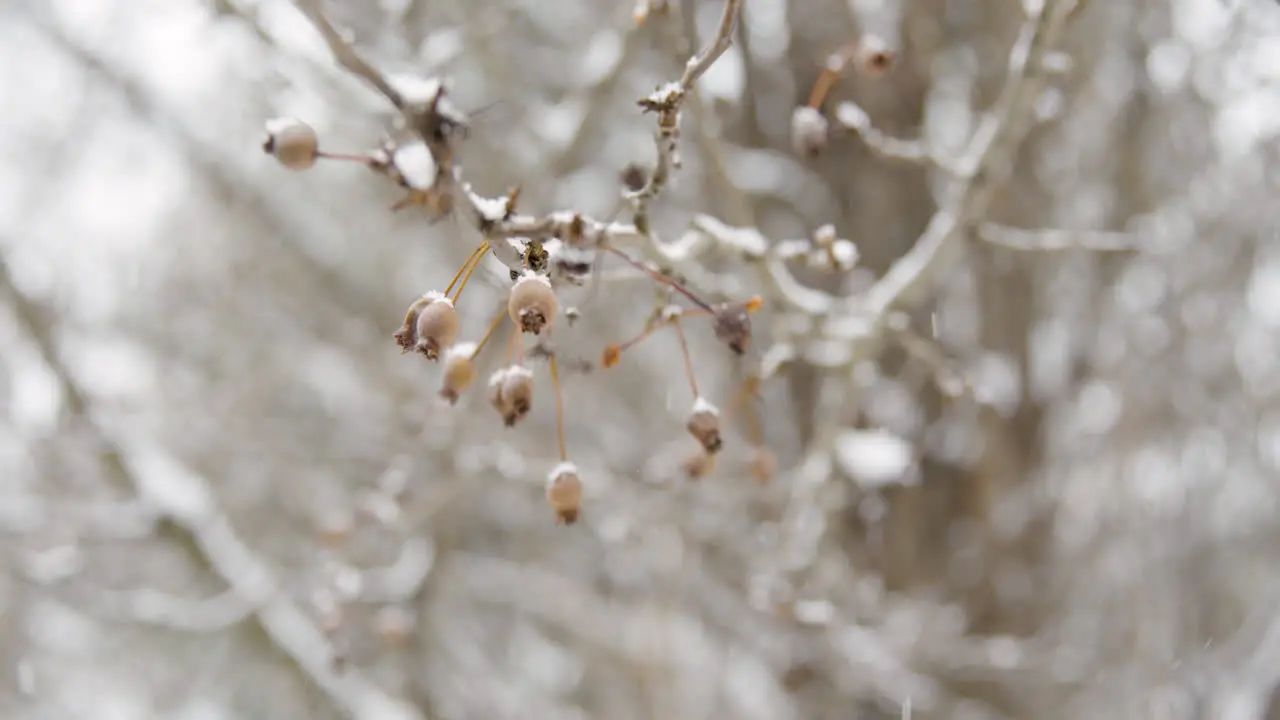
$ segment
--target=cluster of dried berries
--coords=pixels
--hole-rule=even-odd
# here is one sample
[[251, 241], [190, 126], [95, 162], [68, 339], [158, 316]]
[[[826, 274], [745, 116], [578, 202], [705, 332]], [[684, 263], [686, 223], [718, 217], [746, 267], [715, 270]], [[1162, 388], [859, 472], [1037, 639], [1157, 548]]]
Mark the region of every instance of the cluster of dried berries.
[[860, 75], [875, 78], [882, 76], [890, 69], [897, 57], [883, 39], [875, 35], [865, 35], [857, 41], [842, 47], [831, 54], [811, 91], [808, 104], [796, 108], [792, 114], [791, 133], [794, 150], [802, 156], [813, 157], [821, 153], [826, 147], [833, 134], [831, 123], [822, 111], [822, 107], [834, 87], [846, 70], [851, 68]]
[[[699, 451], [684, 466], [690, 477], [701, 477], [710, 472], [724, 444], [721, 411], [699, 392], [685, 336], [685, 320], [709, 316], [716, 337], [738, 355], [745, 353], [751, 341], [751, 314], [761, 306], [761, 299], [713, 304], [704, 301], [676, 280], [597, 239], [591, 261], [549, 260], [547, 241], [572, 249], [582, 246], [587, 224], [576, 214], [571, 221], [549, 221], [540, 237], [510, 229], [519, 189], [499, 199], [478, 198], [462, 185], [453, 163], [455, 144], [467, 136], [465, 116], [446, 102], [444, 84], [425, 80], [410, 89], [392, 87], [372, 69], [348, 57], [348, 64], [372, 82], [403, 112], [402, 139], [386, 139], [378, 149], [360, 156], [323, 151], [316, 130], [298, 119], [270, 120], [263, 150], [290, 171], [310, 170], [321, 159], [354, 161], [392, 180], [409, 192], [393, 209], [422, 205], [438, 218], [454, 213], [464, 201], [472, 211], [484, 240], [471, 253], [444, 291], [430, 290], [411, 303], [393, 337], [403, 354], [412, 352], [442, 366], [438, 395], [452, 406], [477, 382], [479, 355], [508, 318], [513, 326], [505, 364], [487, 379], [487, 399], [507, 428], [516, 426], [531, 412], [535, 396], [534, 374], [527, 361], [536, 356], [546, 357], [554, 396], [560, 461], [547, 476], [545, 494], [559, 524], [573, 524], [579, 519], [584, 489], [578, 467], [568, 459], [559, 361], [548, 343], [539, 343], [526, 354], [526, 336], [548, 336], [556, 326], [563, 309], [556, 288], [561, 281], [590, 273], [600, 252], [607, 251], [693, 304], [691, 308], [669, 303], [655, 312], [638, 338], [606, 346], [600, 363], [607, 368], [617, 365], [624, 351], [662, 328], [672, 327], [679, 339], [693, 398], [685, 426]], [[457, 305], [474, 271], [489, 253], [498, 251], [489, 241], [519, 248], [518, 261], [506, 260], [513, 269], [505, 310], [494, 317], [483, 337], [475, 342], [464, 342]], [[758, 418], [748, 412], [754, 451], [748, 467], [762, 480], [772, 474], [773, 458], [763, 447]], [[644, 179], [643, 171], [633, 170], [625, 185], [655, 185], [658, 178]], [[321, 23], [321, 32], [332, 33], [332, 28]], [[673, 103], [669, 124], [675, 124]], [[658, 11], [665, 3], [652, 3]]]

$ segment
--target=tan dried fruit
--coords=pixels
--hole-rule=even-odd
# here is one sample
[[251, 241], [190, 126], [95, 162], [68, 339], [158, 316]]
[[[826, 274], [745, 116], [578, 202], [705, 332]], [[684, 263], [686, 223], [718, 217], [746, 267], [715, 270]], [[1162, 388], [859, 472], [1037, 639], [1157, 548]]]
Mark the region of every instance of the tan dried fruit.
[[477, 373], [474, 358], [477, 346], [471, 342], [452, 346], [446, 352], [444, 358], [444, 372], [439, 395], [451, 404], [456, 404], [462, 393], [466, 391], [474, 381]]
[[418, 318], [421, 310], [435, 300], [443, 298], [442, 294], [432, 291], [415, 300], [407, 310], [401, 326], [393, 335], [397, 343], [405, 353], [416, 348], [418, 338], [417, 329]]
[[460, 331], [460, 320], [451, 299], [440, 295], [422, 308], [418, 314], [416, 324], [416, 350], [430, 360], [438, 360], [441, 354], [455, 343]]
[[577, 522], [580, 514], [583, 491], [583, 485], [576, 465], [570, 462], [561, 462], [548, 475], [546, 485], [546, 498], [557, 516], [557, 524], [571, 525]]
[[507, 427], [512, 427], [525, 417], [531, 411], [534, 388], [533, 375], [529, 369], [523, 366], [514, 365], [495, 372], [490, 378], [488, 386], [490, 403], [498, 411]]
[[536, 335], [552, 327], [559, 309], [558, 300], [549, 280], [545, 276], [525, 271], [512, 287], [509, 297], [508, 309], [511, 319], [522, 332]]
[[305, 122], [290, 118], [279, 118], [266, 122], [267, 137], [263, 145], [264, 152], [270, 154], [285, 168], [296, 171], [306, 170], [314, 166], [319, 156], [318, 136], [315, 130]]
[[686, 425], [687, 430], [701, 445], [708, 453], [713, 454], [719, 451], [723, 445], [720, 427], [720, 414], [718, 409], [704, 398], [698, 397], [695, 402]]

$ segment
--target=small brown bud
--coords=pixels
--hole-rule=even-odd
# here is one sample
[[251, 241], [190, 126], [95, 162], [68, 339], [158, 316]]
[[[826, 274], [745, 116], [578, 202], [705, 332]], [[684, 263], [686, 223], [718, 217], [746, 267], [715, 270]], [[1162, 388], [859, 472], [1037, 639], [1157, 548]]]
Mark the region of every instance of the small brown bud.
[[572, 525], [578, 520], [581, 507], [583, 487], [577, 466], [570, 462], [562, 462], [549, 473], [546, 484], [546, 495], [548, 502], [556, 513], [557, 524]]
[[686, 425], [687, 430], [701, 445], [707, 452], [713, 454], [719, 451], [723, 444], [720, 429], [720, 414], [718, 409], [704, 398], [699, 397], [695, 401], [694, 406]]
[[415, 349], [430, 360], [437, 360], [442, 352], [450, 347], [456, 342], [460, 329], [460, 320], [451, 299], [437, 293], [429, 293], [425, 298], [431, 299], [418, 313], [416, 321], [416, 342]]
[[615, 343], [611, 343], [605, 347], [602, 354], [601, 363], [602, 367], [606, 369], [614, 367], [620, 362], [622, 351], [621, 347]]
[[791, 136], [794, 149], [796, 153], [805, 157], [815, 157], [825, 148], [828, 141], [830, 126], [829, 122], [818, 109], [808, 106], [799, 106], [793, 112], [791, 127]]
[[686, 475], [691, 479], [701, 479], [713, 473], [716, 467], [716, 455], [700, 445], [691, 451], [683, 462], [681, 466]]
[[524, 332], [536, 335], [553, 326], [559, 307], [557, 298], [549, 280], [544, 276], [534, 273], [524, 272], [512, 287], [509, 297], [508, 309], [512, 321]]
[[762, 446], [758, 446], [752, 449], [751, 456], [748, 461], [748, 470], [760, 484], [768, 483], [776, 473], [777, 467], [777, 459], [775, 454], [767, 448]]
[[474, 361], [474, 356], [477, 348], [474, 343], [462, 343], [450, 347], [446, 352], [444, 358], [444, 371], [440, 392], [440, 396], [453, 405], [474, 381], [477, 373]]
[[524, 366], [514, 365], [496, 371], [491, 375], [488, 385], [489, 399], [491, 404], [501, 415], [506, 426], [512, 427], [525, 417], [532, 408], [534, 385], [532, 372]]
[[299, 120], [288, 118], [278, 118], [266, 122], [267, 137], [263, 145], [264, 152], [270, 154], [285, 168], [296, 171], [306, 170], [313, 167], [319, 155], [317, 134], [311, 126]]

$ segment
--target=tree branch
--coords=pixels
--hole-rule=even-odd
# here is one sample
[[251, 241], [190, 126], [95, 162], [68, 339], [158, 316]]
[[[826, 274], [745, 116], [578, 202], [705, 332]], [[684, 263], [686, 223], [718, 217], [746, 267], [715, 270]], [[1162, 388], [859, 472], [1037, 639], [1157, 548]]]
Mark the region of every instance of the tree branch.
[[392, 86], [385, 76], [366, 61], [355, 51], [352, 45], [333, 25], [325, 15], [322, 5], [322, 0], [296, 0], [296, 5], [308, 18], [320, 34], [338, 63], [352, 73], [368, 82], [399, 110], [406, 110], [406, 101], [402, 93]]

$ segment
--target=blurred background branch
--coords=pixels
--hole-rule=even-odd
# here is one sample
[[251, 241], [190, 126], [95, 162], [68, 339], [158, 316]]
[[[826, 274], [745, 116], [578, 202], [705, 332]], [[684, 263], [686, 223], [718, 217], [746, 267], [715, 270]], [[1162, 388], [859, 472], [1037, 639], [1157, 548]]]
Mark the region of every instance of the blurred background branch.
[[[142, 0], [11, 4], [0, 9], [0, 83], [20, 100], [0, 121], [0, 333], [4, 333], [0, 609], [0, 706], [5, 717], [324, 718], [1271, 718], [1278, 533], [1277, 297], [1274, 60], [1280, 10], [1270, 3], [1045, 0], [563, 3], [323, 2], [301, 0]], [[536, 397], [517, 427], [505, 428], [479, 381], [451, 407], [439, 398], [442, 370], [392, 340], [410, 302], [447, 283], [483, 240], [491, 243], [454, 306], [467, 341], [505, 311], [512, 278], [540, 242], [560, 292], [554, 339], [525, 337]], [[261, 152], [265, 120], [304, 119], [333, 160], [291, 174]], [[544, 493], [561, 426], [583, 487], [579, 522], [557, 528]], [[687, 431], [691, 389], [714, 407], [724, 449], [711, 459]], [[744, 354], [726, 348], [723, 311], [756, 297]], [[478, 379], [506, 365], [501, 334], [473, 359]], [[607, 348], [687, 311], [680, 324], [608, 358]], [[545, 364], [558, 356], [566, 411], [558, 418]]]

